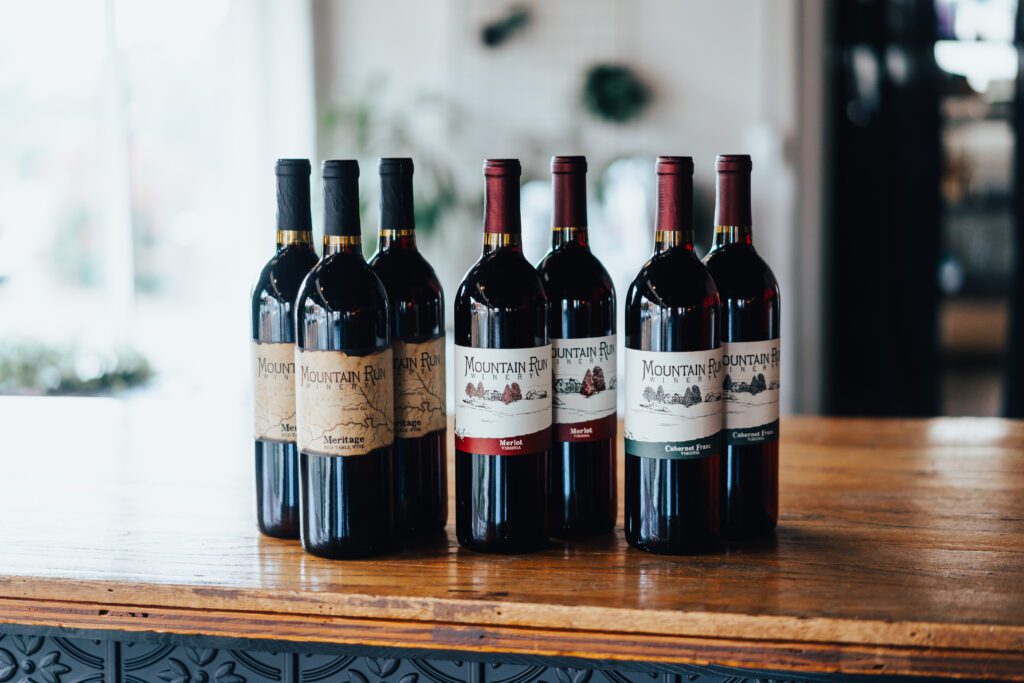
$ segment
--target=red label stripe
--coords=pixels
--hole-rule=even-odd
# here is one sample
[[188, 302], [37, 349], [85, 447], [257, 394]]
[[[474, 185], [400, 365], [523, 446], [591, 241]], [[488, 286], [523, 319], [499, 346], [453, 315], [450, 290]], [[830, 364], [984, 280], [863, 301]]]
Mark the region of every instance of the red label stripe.
[[616, 435], [617, 423], [616, 415], [614, 413], [603, 418], [583, 422], [559, 424], [554, 424], [554, 439], [559, 442], [586, 442], [603, 440], [612, 438]]
[[534, 453], [549, 449], [551, 445], [551, 429], [549, 427], [532, 434], [497, 438], [487, 438], [456, 436], [456, 448], [460, 451], [477, 454], [510, 456]]

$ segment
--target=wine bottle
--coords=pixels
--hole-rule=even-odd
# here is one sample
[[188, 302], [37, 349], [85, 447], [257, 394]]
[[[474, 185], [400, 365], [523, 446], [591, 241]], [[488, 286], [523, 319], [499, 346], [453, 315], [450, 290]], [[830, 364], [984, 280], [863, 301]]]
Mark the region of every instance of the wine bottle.
[[296, 447], [294, 358], [295, 350], [293, 306], [301, 282], [317, 261], [312, 239], [310, 205], [310, 162], [305, 159], [280, 159], [276, 162], [277, 194], [277, 244], [274, 256], [264, 265], [252, 290], [251, 301], [253, 394], [257, 523], [261, 533], [280, 538], [297, 538], [299, 534], [299, 496], [298, 453]]
[[692, 159], [688, 157], [659, 157], [657, 162], [658, 198], [654, 255], [644, 264], [629, 289], [626, 307], [625, 382], [625, 535], [630, 544], [646, 551], [675, 554], [705, 549], [714, 543], [719, 533], [719, 509], [723, 371], [719, 329], [721, 312], [718, 292], [711, 276], [694, 252], [692, 221]]
[[306, 551], [328, 558], [351, 558], [375, 554], [388, 547], [393, 535], [393, 368], [389, 305], [383, 284], [363, 258], [360, 235], [357, 162], [333, 160], [323, 162], [325, 214], [323, 257], [304, 280], [296, 302], [297, 440], [300, 456], [301, 542]]
[[485, 189], [483, 254], [465, 275], [457, 293], [455, 304], [455, 418], [457, 539], [466, 548], [491, 552], [517, 552], [535, 549], [546, 543], [548, 454], [551, 444], [551, 348], [548, 335], [548, 301], [539, 275], [522, 253], [519, 195], [520, 163], [513, 159], [492, 159], [484, 163]]
[[553, 419], [550, 463], [549, 532], [556, 537], [577, 537], [609, 532], [614, 526], [617, 513], [616, 454], [617, 403], [616, 310], [614, 286], [606, 270], [589, 249], [586, 198], [586, 157], [577, 156], [555, 156], [551, 164], [554, 198], [554, 210], [551, 248], [537, 266], [550, 302], [549, 330], [553, 355]]
[[412, 189], [413, 161], [407, 158], [385, 158], [378, 161], [381, 187], [379, 249], [370, 264], [384, 285], [390, 305], [394, 360], [395, 435], [394, 456], [396, 530], [402, 534], [444, 529], [447, 518], [447, 425], [445, 383], [445, 327], [443, 291], [434, 270], [417, 249]]
[[724, 429], [725, 445], [722, 479], [722, 531], [724, 536], [736, 538], [771, 531], [776, 525], [778, 514], [778, 466], [780, 351], [780, 298], [778, 284], [772, 272], [753, 247], [751, 224], [751, 159], [745, 155], [720, 155], [717, 159], [717, 195], [712, 249], [704, 260], [717, 285], [723, 304], [722, 329], [725, 371], [724, 385]]

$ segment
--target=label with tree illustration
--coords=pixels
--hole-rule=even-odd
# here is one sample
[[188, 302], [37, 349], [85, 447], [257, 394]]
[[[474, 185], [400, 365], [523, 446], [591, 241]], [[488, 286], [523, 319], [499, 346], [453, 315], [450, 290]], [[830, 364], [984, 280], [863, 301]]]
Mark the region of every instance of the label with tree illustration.
[[254, 440], [294, 443], [296, 439], [295, 368], [295, 345], [291, 343], [266, 343], [253, 340], [252, 344], [253, 378]]
[[614, 438], [616, 431], [617, 366], [615, 335], [599, 337], [564, 339], [552, 339], [553, 381], [553, 428], [558, 442], [586, 442]]
[[625, 444], [627, 453], [643, 457], [670, 459], [696, 459], [719, 454], [723, 417], [722, 385], [724, 376], [722, 349], [686, 352], [658, 352], [642, 351], [626, 348], [625, 353]]
[[493, 455], [515, 455], [533, 453], [550, 448], [552, 410], [552, 355], [551, 346], [515, 349], [486, 349], [456, 345], [455, 350], [454, 386], [457, 393], [455, 418], [456, 448], [464, 452]]
[[445, 339], [443, 335], [438, 338], [420, 343], [407, 343], [400, 341], [394, 342], [394, 379], [395, 429], [397, 438], [418, 438], [435, 431], [446, 429], [447, 424], [445, 388]]
[[300, 451], [322, 455], [339, 456], [363, 455], [381, 447], [390, 446], [394, 440], [393, 413], [393, 349], [388, 348], [365, 355], [350, 355], [340, 351], [318, 351], [295, 349], [297, 422], [297, 441]]
[[723, 391], [726, 412], [724, 422], [727, 445], [744, 445], [761, 443], [779, 439], [779, 412], [781, 347], [780, 339], [750, 342], [732, 342], [724, 344], [724, 368]]

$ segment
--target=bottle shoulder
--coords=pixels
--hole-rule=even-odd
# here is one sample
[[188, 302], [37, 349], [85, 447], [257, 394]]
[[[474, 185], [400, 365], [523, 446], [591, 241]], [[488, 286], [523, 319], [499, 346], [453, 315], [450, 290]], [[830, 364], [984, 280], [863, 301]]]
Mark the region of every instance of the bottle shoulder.
[[331, 310], [344, 310], [363, 305], [367, 302], [377, 305], [388, 306], [386, 290], [380, 278], [361, 256], [347, 253], [330, 254], [319, 261], [303, 281], [297, 300], [299, 308], [309, 303], [313, 303]]
[[263, 299], [268, 297], [287, 302], [293, 302], [305, 277], [317, 265], [318, 257], [312, 248], [286, 248], [277, 251], [262, 268], [252, 288], [252, 299]]
[[627, 296], [627, 307], [645, 303], [674, 308], [698, 305], [702, 306], [719, 303], [719, 293], [714, 280], [708, 269], [692, 251], [672, 249], [652, 256], [641, 268], [630, 286]]
[[500, 250], [493, 253], [484, 255], [468, 270], [461, 283], [456, 296], [456, 307], [477, 303], [489, 308], [517, 308], [526, 305], [546, 304], [548, 299], [542, 280], [536, 269], [529, 263], [521, 253]]
[[404, 300], [431, 298], [444, 298], [440, 281], [433, 268], [420, 252], [411, 250], [380, 250], [371, 258], [369, 265], [380, 279], [391, 299]]
[[705, 257], [704, 262], [710, 272], [723, 299], [761, 297], [767, 292], [773, 293], [777, 299], [779, 291], [777, 281], [770, 267], [751, 245], [740, 245], [736, 244], [717, 248], [708, 253]]
[[615, 297], [614, 285], [610, 276], [600, 260], [588, 249], [570, 248], [549, 251], [537, 265], [537, 271], [543, 283], [549, 299], [553, 301], [574, 300]]

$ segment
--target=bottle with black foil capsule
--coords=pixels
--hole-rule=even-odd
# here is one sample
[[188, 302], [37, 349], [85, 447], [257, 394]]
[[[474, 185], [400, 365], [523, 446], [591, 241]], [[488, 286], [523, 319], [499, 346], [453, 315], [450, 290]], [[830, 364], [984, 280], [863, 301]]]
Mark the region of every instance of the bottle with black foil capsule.
[[522, 251], [519, 197], [520, 163], [513, 159], [494, 159], [484, 162], [485, 189], [483, 254], [466, 274], [455, 299], [455, 367], [453, 371], [455, 397], [456, 493], [457, 539], [462, 546], [479, 551], [512, 553], [537, 549], [547, 542], [547, 495], [548, 457], [551, 444], [551, 348], [548, 335], [548, 301], [540, 277]]
[[325, 221], [323, 256], [304, 281], [296, 302], [297, 439], [300, 455], [301, 542], [306, 551], [328, 558], [352, 558], [374, 554], [388, 548], [393, 536], [393, 369], [389, 306], [384, 286], [364, 259], [361, 248], [358, 197], [358, 164], [353, 160], [323, 162]]
[[381, 189], [379, 247], [370, 264], [385, 286], [391, 310], [394, 370], [395, 430], [394, 458], [396, 530], [401, 534], [444, 529], [447, 518], [447, 423], [445, 385], [445, 324], [443, 291], [434, 270], [417, 249], [412, 190], [413, 162], [407, 158], [384, 158], [379, 161]]
[[725, 371], [724, 386], [724, 432], [725, 446], [722, 477], [722, 532], [728, 539], [769, 532], [775, 527], [778, 515], [779, 401], [780, 369], [780, 298], [778, 284], [772, 272], [753, 247], [751, 224], [751, 159], [745, 155], [719, 155], [716, 162], [717, 190], [714, 236], [711, 250], [704, 260], [718, 287], [723, 307], [722, 329]]
[[587, 229], [586, 188], [587, 159], [581, 156], [555, 156], [551, 163], [554, 199], [552, 245], [537, 267], [550, 302], [549, 331], [552, 346], [553, 404], [552, 446], [550, 460], [549, 533], [559, 537], [578, 537], [609, 532], [614, 526], [617, 514], [616, 453], [617, 402], [616, 311], [614, 286], [606, 270], [589, 248]]
[[310, 206], [310, 162], [305, 159], [279, 159], [276, 164], [277, 190], [277, 247], [274, 255], [263, 268], [253, 288], [251, 298], [254, 430], [257, 519], [258, 528], [265, 534], [281, 538], [297, 538], [299, 534], [299, 495], [298, 452], [296, 446], [294, 357], [295, 349], [293, 306], [301, 282], [318, 260], [312, 241]]
[[705, 550], [714, 544], [719, 534], [723, 364], [719, 330], [721, 311], [718, 292], [711, 276], [694, 252], [692, 221], [692, 159], [688, 157], [659, 157], [657, 164], [658, 195], [655, 251], [629, 287], [625, 316], [625, 534], [629, 544], [646, 551], [674, 554]]

